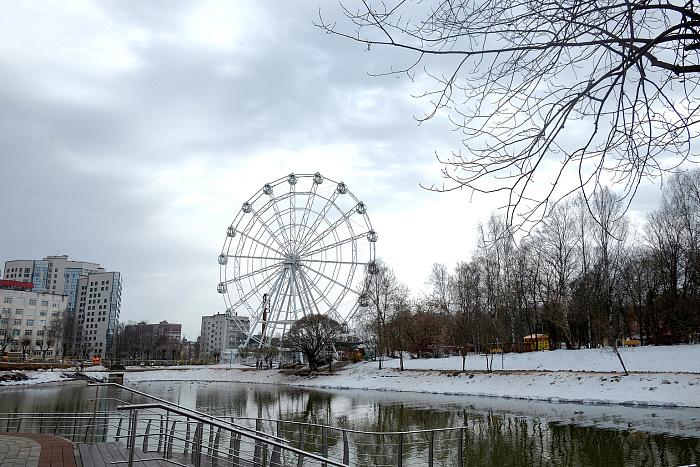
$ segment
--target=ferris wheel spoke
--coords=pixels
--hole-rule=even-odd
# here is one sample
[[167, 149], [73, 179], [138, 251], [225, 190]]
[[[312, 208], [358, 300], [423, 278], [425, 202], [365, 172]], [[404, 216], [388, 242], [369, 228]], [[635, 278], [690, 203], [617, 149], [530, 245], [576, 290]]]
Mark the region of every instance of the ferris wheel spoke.
[[289, 214], [289, 238], [290, 242], [295, 236], [293, 230], [294, 225], [295, 227], [296, 222], [295, 215], [296, 217], [295, 206], [296, 197], [295, 194], [295, 185], [291, 185], [290, 190], [289, 207], [290, 205]]
[[308, 259], [304, 259], [304, 263], [323, 263], [327, 264], [350, 265], [356, 265], [365, 266], [370, 263], [360, 263], [356, 261], [346, 261], [326, 260]]
[[267, 266], [250, 272], [239, 276], [236, 276], [231, 279], [224, 282], [224, 283], [229, 284], [246, 279], [247, 279], [256, 275], [262, 274], [267, 272], [273, 269], [279, 268], [281, 264], [272, 264], [274, 265]]
[[[345, 284], [342, 283], [333, 278], [330, 277], [318, 270], [310, 267], [308, 265], [302, 264], [302, 267], [314, 272], [329, 281], [341, 287], [347, 291], [353, 291], [352, 289]], [[312, 283], [315, 281], [311, 281]]]
[[[270, 227], [266, 221], [259, 215], [258, 211], [253, 210], [252, 213], [253, 218], [258, 220], [260, 224], [267, 233], [269, 237], [277, 243], [281, 249], [284, 249], [284, 245], [280, 242], [275, 234], [271, 231]], [[276, 252], [281, 255], [285, 254], [277, 250], [253, 237], [252, 237], [245, 232], [240, 233], [247, 238], [260, 244]], [[250, 225], [252, 229], [252, 221], [249, 225]]]
[[309, 287], [305, 280], [302, 272], [300, 268], [295, 268], [295, 278], [301, 310], [304, 316], [308, 314], [313, 312], [314, 308], [318, 313], [318, 309], [314, 301], [310, 298], [309, 293]]
[[327, 215], [329, 210], [335, 205], [335, 201], [338, 196], [338, 192], [334, 191], [332, 195], [328, 198], [326, 198], [326, 203], [321, 210], [321, 211], [314, 221], [312, 225], [307, 232], [302, 238], [299, 245], [305, 245], [308, 240], [318, 228], [323, 219], [325, 219]]
[[239, 255], [235, 255], [234, 258], [237, 259], [253, 259], [262, 260], [275, 261], [279, 261], [277, 262], [283, 261], [284, 258], [278, 257], [257, 256]]
[[334, 223], [330, 225], [320, 234], [313, 239], [302, 247], [304, 252], [318, 243], [329, 234], [337, 230], [338, 227], [344, 223], [348, 224], [348, 229], [353, 233], [352, 225], [349, 223], [349, 219], [352, 214], [356, 212], [354, 206], [352, 209], [342, 214]]
[[[272, 281], [276, 276], [271, 274], [252, 289], [239, 298], [239, 300], [233, 304], [232, 304], [231, 308], [235, 309], [239, 307], [242, 303], [249, 299], [252, 296], [260, 291], [262, 287], [263, 287]], [[283, 268], [280, 264], [280, 267], [283, 271]]]
[[[283, 307], [285, 298], [289, 296], [290, 281], [287, 279], [288, 271], [285, 267], [285, 270], [279, 281], [267, 296], [272, 298], [269, 309], [269, 314], [265, 323], [267, 330], [266, 335], [273, 335]], [[279, 293], [283, 286], [285, 290], [283, 293]]]
[[313, 298], [312, 289], [311, 285], [305, 276], [304, 272], [300, 270], [298, 272], [300, 280], [304, 286], [303, 288], [310, 311], [313, 309], [318, 314], [320, 314], [320, 311], [316, 302]]
[[[329, 309], [329, 310], [333, 308], [334, 304], [329, 301], [326, 295], [319, 289], [318, 285], [314, 281], [307, 277], [307, 274], [300, 269], [300, 272], [304, 281], [308, 286], [309, 293], [312, 299], [313, 299], [313, 295], [311, 293], [311, 289], [314, 289], [318, 295], [318, 299], [322, 300], [326, 305]], [[313, 301], [318, 312], [318, 306], [316, 305], [317, 301], [313, 300]]]
[[[275, 302], [279, 295], [277, 292], [278, 289], [282, 283], [285, 275], [286, 275], [286, 270], [282, 268], [282, 273], [277, 275], [276, 281], [271, 288], [268, 297], [274, 298]], [[259, 313], [257, 313], [256, 320], [250, 330], [254, 330], [260, 323], [263, 319], [264, 315], [264, 309]], [[263, 301], [260, 306], [264, 308], [265, 304]], [[272, 303], [270, 306], [270, 310], [274, 309]], [[264, 338], [264, 334], [261, 339]], [[267, 299], [270, 300], [270, 298]]]
[[301, 256], [305, 261], [309, 261], [306, 258], [312, 255], [320, 253], [324, 251], [330, 250], [337, 247], [357, 240], [368, 234], [365, 232], [362, 233], [337, 242], [325, 246], [310, 252], [304, 252]]
[[[309, 216], [312, 211], [313, 202], [316, 198], [317, 187], [320, 186], [316, 183], [313, 183], [311, 191], [303, 194], [307, 195], [306, 205], [302, 216], [301, 225], [302, 226], [306, 225], [309, 219]], [[298, 234], [295, 239], [296, 242], [300, 242], [301, 240], [300, 236], [306, 235], [306, 233], [300, 229], [297, 233]]]
[[[282, 237], [285, 245], [287, 245], [286, 250], [288, 253], [288, 247], [291, 243], [287, 235], [285, 224], [282, 218], [282, 214], [279, 210], [279, 207], [277, 203], [273, 203], [272, 205], [275, 215], [275, 219], [277, 223]], [[286, 246], [282, 245], [281, 245], [283, 249]]]

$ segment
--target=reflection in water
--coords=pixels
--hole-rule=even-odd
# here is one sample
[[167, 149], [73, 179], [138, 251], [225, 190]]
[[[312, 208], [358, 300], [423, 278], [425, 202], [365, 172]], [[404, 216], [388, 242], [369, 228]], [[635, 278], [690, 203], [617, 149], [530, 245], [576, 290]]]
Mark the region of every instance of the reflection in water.
[[[505, 399], [342, 390], [330, 391], [259, 385], [206, 382], [150, 382], [139, 384], [136, 389], [187, 407], [215, 415], [232, 417], [242, 423], [253, 424], [242, 419], [284, 420], [289, 423], [268, 422], [266, 429], [279, 430], [297, 445], [321, 453], [324, 437], [330, 453], [342, 451], [341, 431], [311, 427], [300, 430], [298, 423], [309, 423], [368, 432], [392, 432], [465, 427], [433, 433], [420, 432], [399, 436], [349, 433], [353, 465], [395, 464], [401, 443], [405, 465], [425, 464], [432, 453], [435, 465], [456, 466], [460, 451], [466, 466], [677, 466], [700, 462], [700, 410], [540, 403]], [[95, 390], [80, 383], [27, 388], [0, 388], [0, 412], [91, 412]], [[121, 393], [124, 402], [146, 402], [137, 397], [133, 401]]]

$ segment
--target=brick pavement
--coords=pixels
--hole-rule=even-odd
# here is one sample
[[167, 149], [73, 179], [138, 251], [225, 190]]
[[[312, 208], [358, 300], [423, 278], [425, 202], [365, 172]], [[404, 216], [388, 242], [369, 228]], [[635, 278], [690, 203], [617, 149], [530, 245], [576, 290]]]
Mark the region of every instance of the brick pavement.
[[77, 463], [73, 443], [63, 438], [57, 436], [42, 434], [16, 433], [0, 433], [0, 467], [77, 467]]

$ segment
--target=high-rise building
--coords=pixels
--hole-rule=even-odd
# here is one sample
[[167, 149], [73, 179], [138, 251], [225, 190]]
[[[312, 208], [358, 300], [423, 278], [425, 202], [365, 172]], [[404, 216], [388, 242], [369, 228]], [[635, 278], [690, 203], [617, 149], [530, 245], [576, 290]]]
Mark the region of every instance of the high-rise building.
[[237, 348], [241, 345], [245, 344], [249, 330], [249, 317], [235, 316], [228, 320], [225, 314], [218, 313], [214, 315], [202, 317], [200, 348], [200, 356], [214, 356], [219, 354], [226, 349], [233, 349]]
[[121, 277], [119, 272], [108, 272], [98, 264], [94, 263], [69, 260], [67, 255], [62, 256], [49, 256], [41, 260], [15, 260], [5, 262], [4, 279], [21, 282], [32, 283], [31, 292], [64, 295], [67, 302], [65, 313], [67, 318], [66, 323], [72, 323], [73, 332], [64, 334], [64, 340], [72, 339], [73, 354], [86, 358], [105, 357], [111, 348], [115, 331], [119, 317], [121, 302]]

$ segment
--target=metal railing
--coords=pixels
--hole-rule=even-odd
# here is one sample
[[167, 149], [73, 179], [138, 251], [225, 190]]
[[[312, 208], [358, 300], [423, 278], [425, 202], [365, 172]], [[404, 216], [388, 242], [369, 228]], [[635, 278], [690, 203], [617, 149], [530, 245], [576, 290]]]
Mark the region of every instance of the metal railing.
[[[99, 399], [99, 387], [112, 386], [127, 391], [131, 396], [131, 404], [136, 396], [179, 410], [196, 414], [211, 423], [225, 423], [240, 430], [274, 436], [306, 452], [311, 452], [347, 465], [399, 466], [420, 464], [430, 467], [441, 465], [463, 466], [463, 447], [467, 437], [466, 427], [388, 432], [372, 432], [310, 423], [272, 419], [241, 417], [216, 417], [188, 409], [163, 399], [114, 383], [99, 383], [89, 385], [98, 389], [95, 399]], [[158, 433], [159, 438], [164, 437], [165, 433]], [[165, 443], [159, 439], [159, 446]]]
[[[55, 413], [42, 415], [32, 414], [0, 414], [0, 431], [4, 427], [6, 431], [56, 434], [78, 443], [109, 442], [123, 442], [128, 448], [132, 465], [134, 448], [147, 452], [155, 452], [173, 464], [212, 465], [270, 466], [307, 465], [339, 466], [348, 465], [398, 466], [411, 465], [447, 465], [463, 467], [463, 446], [469, 435], [466, 427], [396, 432], [373, 432], [301, 422], [256, 418], [217, 417], [185, 408], [173, 403], [116, 383], [98, 383], [89, 385], [96, 388], [93, 412], [80, 414]], [[101, 397], [101, 388], [112, 387], [119, 389], [119, 393]]]
[[[196, 467], [200, 467], [204, 463], [213, 466], [222, 465], [263, 467], [302, 466], [318, 466], [341, 467], [349, 465], [318, 454], [294, 447], [286, 440], [270, 434], [238, 426], [232, 423], [217, 419], [186, 409], [180, 409], [164, 404], [139, 404], [118, 407], [118, 410], [129, 410], [129, 437], [127, 441], [129, 452], [129, 466], [133, 466], [136, 441], [141, 438], [143, 452], [149, 452], [149, 442], [154, 438], [158, 440], [157, 452], [162, 453], [163, 459], [179, 463], [187, 460]], [[151, 432], [154, 425], [153, 414], [164, 415], [154, 420], [158, 422], [156, 434]], [[144, 417], [142, 411], [147, 411]]]

